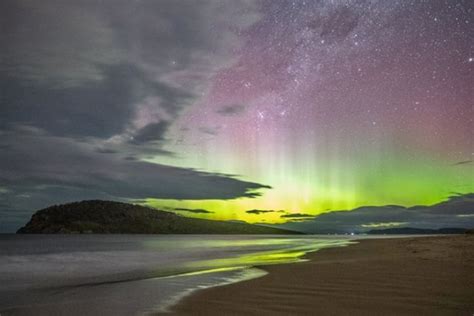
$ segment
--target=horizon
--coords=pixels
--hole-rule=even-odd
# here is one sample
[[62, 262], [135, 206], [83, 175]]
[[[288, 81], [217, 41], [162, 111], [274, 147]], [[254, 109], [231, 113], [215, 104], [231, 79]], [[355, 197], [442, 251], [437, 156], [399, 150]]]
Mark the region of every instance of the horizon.
[[344, 1], [211, 1], [189, 2], [163, 1], [41, 1], [17, 0], [0, 2], [0, 10], [5, 29], [2, 35], [0, 130], [0, 232], [12, 232], [24, 225], [35, 211], [54, 204], [97, 199], [137, 203], [191, 217], [275, 225], [287, 228], [340, 230], [349, 231], [404, 227], [431, 228], [451, 227], [474, 228], [474, 50], [473, 5], [467, 1], [380, 1], [355, 3]]

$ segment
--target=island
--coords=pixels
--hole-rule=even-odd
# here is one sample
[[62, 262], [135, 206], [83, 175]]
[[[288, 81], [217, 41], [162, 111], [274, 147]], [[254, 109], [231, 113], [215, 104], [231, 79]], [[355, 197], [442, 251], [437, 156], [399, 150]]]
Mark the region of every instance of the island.
[[20, 234], [64, 234], [83, 233], [106, 234], [303, 234], [300, 232], [237, 222], [210, 220], [185, 217], [172, 213], [140, 205], [112, 201], [94, 200], [83, 201], [51, 206], [36, 212], [28, 223], [16, 232]]

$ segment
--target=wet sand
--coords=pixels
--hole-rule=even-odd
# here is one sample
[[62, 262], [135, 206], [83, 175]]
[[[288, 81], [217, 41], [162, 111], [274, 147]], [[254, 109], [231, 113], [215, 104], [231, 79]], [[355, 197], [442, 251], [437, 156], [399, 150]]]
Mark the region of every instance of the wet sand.
[[325, 249], [308, 255], [309, 261], [300, 263], [260, 267], [270, 273], [263, 277], [226, 286], [216, 287], [200, 291], [184, 299], [174, 308], [173, 313], [177, 315], [469, 315], [474, 315], [474, 235], [460, 235], [458, 236], [447, 236], [365, 240], [349, 247]]

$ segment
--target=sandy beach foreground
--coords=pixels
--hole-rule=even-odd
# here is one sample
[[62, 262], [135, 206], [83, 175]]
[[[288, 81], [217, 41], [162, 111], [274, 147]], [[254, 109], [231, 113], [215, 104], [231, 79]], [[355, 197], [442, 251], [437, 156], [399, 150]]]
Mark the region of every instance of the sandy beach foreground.
[[261, 267], [268, 272], [264, 277], [226, 286], [216, 287], [200, 291], [186, 298], [174, 308], [173, 313], [180, 315], [470, 315], [474, 315], [474, 236], [463, 236], [429, 237], [364, 240], [350, 247], [325, 249], [308, 255], [309, 262]]

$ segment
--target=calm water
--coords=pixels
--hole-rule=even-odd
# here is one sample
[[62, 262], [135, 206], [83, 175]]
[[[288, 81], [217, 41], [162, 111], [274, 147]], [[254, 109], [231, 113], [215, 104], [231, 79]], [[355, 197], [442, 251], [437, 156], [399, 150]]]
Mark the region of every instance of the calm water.
[[340, 237], [304, 236], [192, 235], [0, 235], [0, 315], [49, 315], [53, 314], [82, 315], [141, 315], [165, 310], [183, 296], [196, 289], [225, 284], [262, 276], [265, 272], [253, 266], [298, 261], [305, 253], [328, 247], [346, 246], [351, 240]]

